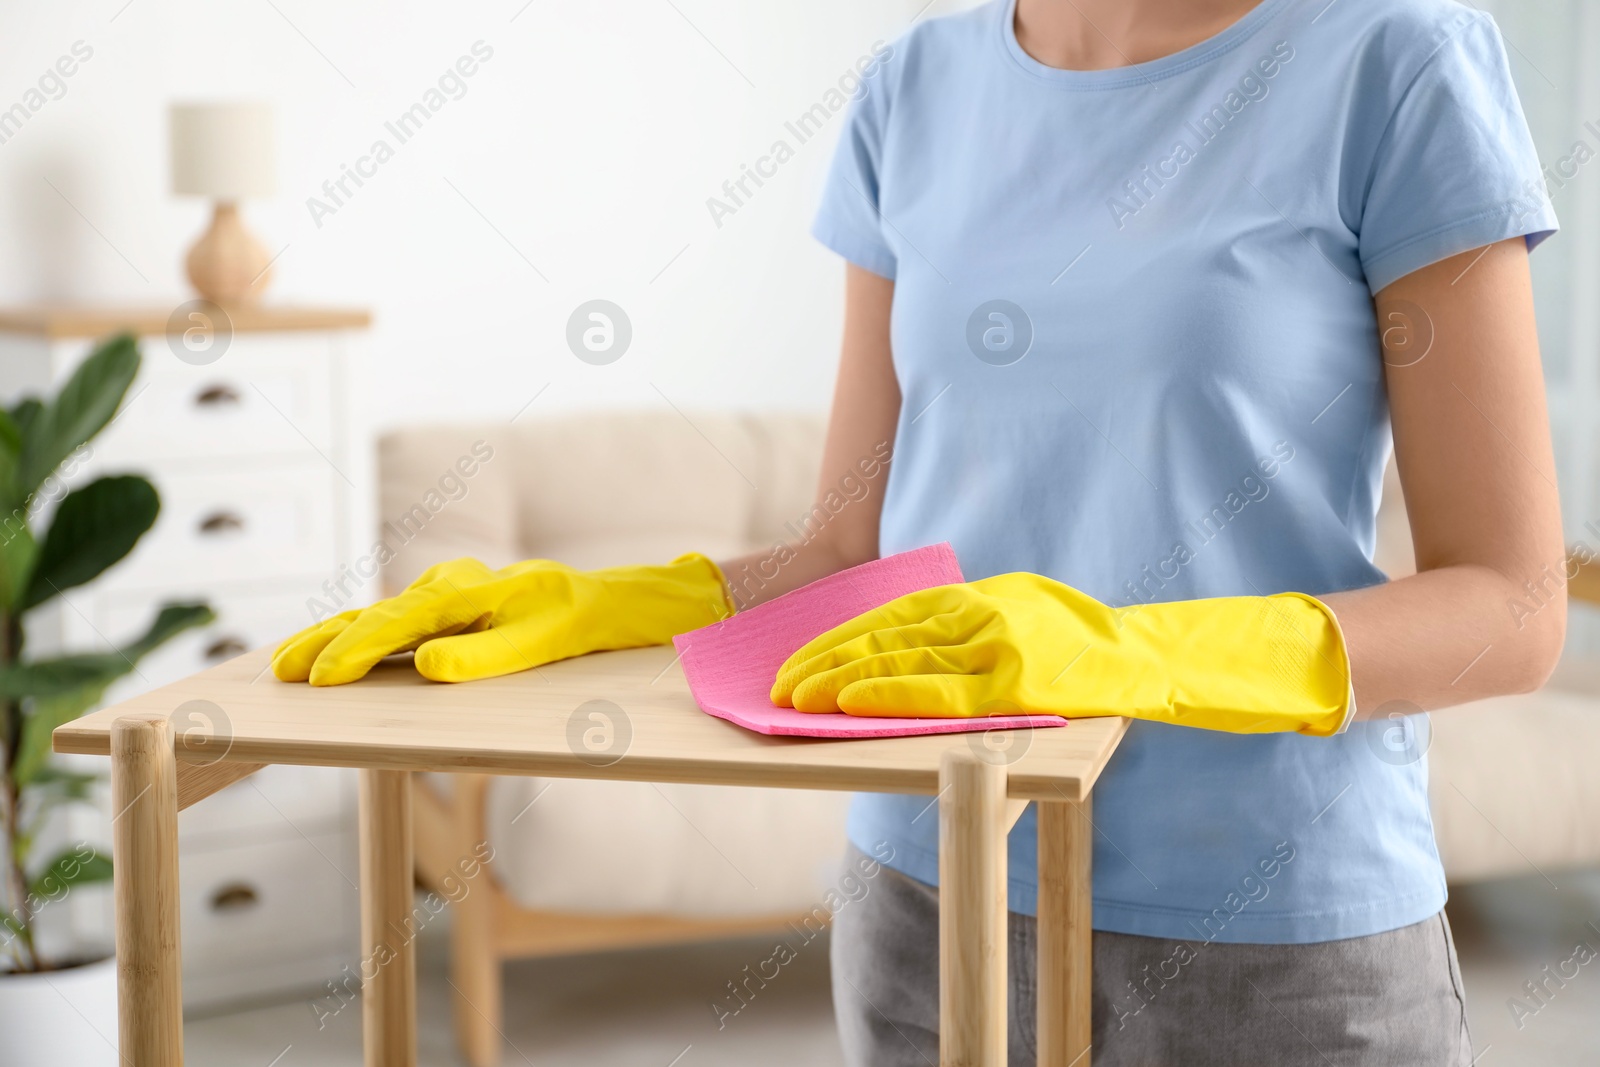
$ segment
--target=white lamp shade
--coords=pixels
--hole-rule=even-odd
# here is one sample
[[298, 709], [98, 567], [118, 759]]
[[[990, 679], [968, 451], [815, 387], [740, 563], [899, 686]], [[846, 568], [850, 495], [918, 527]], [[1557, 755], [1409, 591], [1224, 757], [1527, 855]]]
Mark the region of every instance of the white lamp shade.
[[180, 195], [199, 195], [227, 200], [270, 195], [275, 191], [275, 147], [273, 110], [267, 103], [237, 102], [220, 104], [174, 104], [170, 111], [170, 141], [173, 192]]

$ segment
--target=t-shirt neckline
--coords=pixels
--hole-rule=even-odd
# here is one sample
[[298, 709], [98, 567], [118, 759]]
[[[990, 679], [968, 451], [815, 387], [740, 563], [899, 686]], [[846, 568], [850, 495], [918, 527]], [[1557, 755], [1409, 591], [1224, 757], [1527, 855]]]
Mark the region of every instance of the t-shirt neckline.
[[1014, 20], [1017, 0], [1005, 0], [996, 6], [999, 12], [997, 36], [1006, 58], [1025, 74], [1063, 89], [1100, 90], [1145, 85], [1203, 64], [1227, 52], [1250, 37], [1289, 0], [1263, 0], [1238, 20], [1215, 35], [1171, 54], [1143, 63], [1097, 70], [1074, 70], [1051, 67], [1030, 56], [1017, 41]]

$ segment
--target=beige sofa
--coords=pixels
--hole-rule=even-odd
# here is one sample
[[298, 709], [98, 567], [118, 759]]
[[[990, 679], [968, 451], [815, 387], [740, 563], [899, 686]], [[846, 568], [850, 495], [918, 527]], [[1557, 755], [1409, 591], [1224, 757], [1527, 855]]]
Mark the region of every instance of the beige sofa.
[[[774, 928], [820, 901], [842, 846], [843, 796], [825, 793], [441, 775], [417, 791], [418, 875], [431, 886], [485, 839], [495, 851], [487, 876], [455, 909], [452, 953], [458, 1034], [469, 1063], [482, 1067], [500, 1058], [500, 963], [509, 958], [717, 936]], [[435, 561], [467, 554], [497, 565], [547, 556], [582, 567], [666, 559], [693, 549], [719, 558], [794, 536], [811, 507], [824, 427], [818, 418], [738, 416], [649, 411], [575, 415], [507, 424], [427, 428], [388, 435], [380, 445], [385, 587], [393, 592]], [[1570, 672], [1563, 683], [1535, 695], [1482, 702], [1433, 716], [1431, 793], [1441, 851], [1453, 882], [1600, 862], [1600, 777], [1592, 772], [1600, 747], [1600, 687]], [[1411, 570], [1409, 538], [1395, 485], [1381, 518], [1380, 561], [1396, 576]]]

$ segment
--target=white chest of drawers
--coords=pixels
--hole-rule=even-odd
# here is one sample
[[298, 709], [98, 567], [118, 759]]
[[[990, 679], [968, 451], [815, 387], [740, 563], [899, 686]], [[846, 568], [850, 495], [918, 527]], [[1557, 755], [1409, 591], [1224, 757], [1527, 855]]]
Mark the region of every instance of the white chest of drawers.
[[[53, 390], [101, 338], [127, 328], [141, 336], [142, 366], [122, 409], [66, 480], [73, 485], [104, 473], [133, 472], [149, 478], [162, 497], [159, 519], [130, 556], [91, 585], [70, 591], [29, 620], [28, 641], [32, 652], [104, 650], [140, 632], [163, 601], [203, 599], [217, 612], [214, 625], [182, 635], [152, 655], [107, 695], [110, 702], [164, 684], [310, 624], [316, 603], [331, 604], [323, 585], [370, 548], [374, 523], [370, 435], [363, 430], [350, 394], [368, 314], [355, 310], [265, 309], [233, 313], [229, 327], [199, 336], [168, 332], [173, 310], [41, 309], [0, 312], [0, 399]], [[277, 767], [231, 787], [180, 815], [185, 1004], [199, 1007], [302, 990], [312, 993], [358, 956], [353, 776], [331, 769]], [[69, 897], [65, 919], [78, 940], [108, 941], [110, 915], [103, 892]], [[109, 842], [108, 813], [80, 811], [58, 832], [97, 844]], [[377, 585], [352, 591], [347, 583], [336, 604], [341, 609], [374, 599]]]

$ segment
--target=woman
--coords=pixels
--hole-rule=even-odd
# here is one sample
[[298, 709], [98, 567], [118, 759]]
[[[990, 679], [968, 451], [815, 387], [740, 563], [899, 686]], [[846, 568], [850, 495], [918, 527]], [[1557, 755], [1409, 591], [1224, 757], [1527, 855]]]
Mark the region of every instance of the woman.
[[[421, 672], [446, 681], [487, 676], [590, 650], [655, 642], [719, 616], [727, 585], [740, 607], [880, 555], [948, 539], [972, 582], [902, 599], [803, 648], [775, 678], [774, 699], [809, 711], [974, 714], [995, 703], [1074, 715], [1118, 712], [1138, 719], [1096, 788], [1094, 1062], [1098, 1065], [1472, 1063], [1420, 751], [1389, 743], [1417, 724], [1402, 714], [1540, 686], [1560, 654], [1565, 604], [1508, 612], [1564, 556], [1526, 254], [1556, 227], [1496, 29], [1487, 15], [1441, 0], [999, 0], [916, 27], [866, 77], [827, 183], [815, 234], [847, 260], [845, 337], [822, 478], [827, 487], [893, 442], [890, 472], [773, 572], [769, 555], [583, 574], [538, 560], [494, 574], [467, 562], [437, 568], [401, 597], [286, 641], [274, 665], [280, 678], [330, 684], [358, 677], [386, 652], [415, 647]], [[871, 896], [840, 915], [834, 941], [836, 1005], [850, 1062], [879, 1065], [937, 1061], [937, 828], [920, 797], [860, 796], [848, 826], [853, 848], [895, 857]], [[1031, 1063], [1035, 825], [1027, 814], [1010, 837], [1012, 1063]], [[1410, 511], [1419, 574], [1389, 583], [1369, 559], [1390, 431]]]

